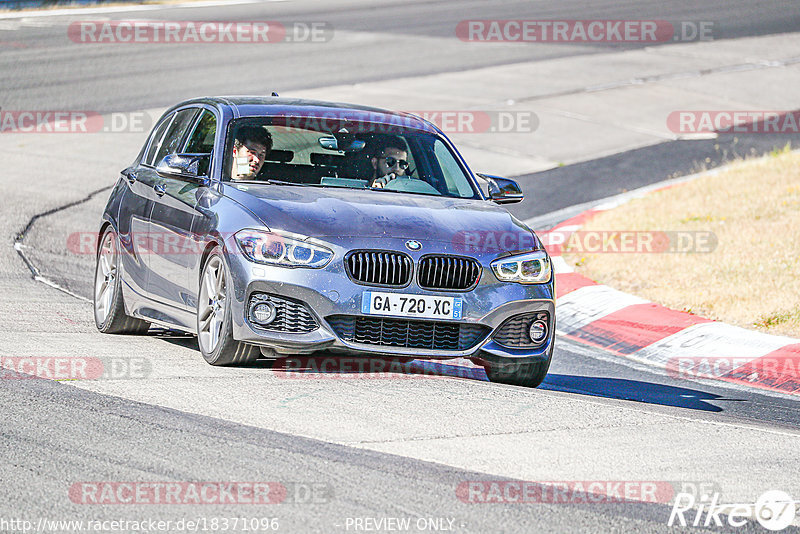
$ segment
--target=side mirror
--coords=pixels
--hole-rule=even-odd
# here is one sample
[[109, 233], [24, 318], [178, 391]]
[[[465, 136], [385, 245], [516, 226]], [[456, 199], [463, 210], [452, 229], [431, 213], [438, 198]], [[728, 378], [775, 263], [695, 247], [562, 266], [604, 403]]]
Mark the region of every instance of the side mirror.
[[180, 179], [203, 185], [208, 185], [209, 181], [207, 174], [210, 161], [210, 154], [170, 154], [163, 158], [156, 168], [156, 173], [160, 176], [167, 178], [173, 178]]
[[508, 204], [521, 202], [524, 198], [524, 195], [519, 184], [515, 181], [507, 178], [479, 173], [476, 175], [487, 182], [487, 192], [490, 199], [497, 204]]

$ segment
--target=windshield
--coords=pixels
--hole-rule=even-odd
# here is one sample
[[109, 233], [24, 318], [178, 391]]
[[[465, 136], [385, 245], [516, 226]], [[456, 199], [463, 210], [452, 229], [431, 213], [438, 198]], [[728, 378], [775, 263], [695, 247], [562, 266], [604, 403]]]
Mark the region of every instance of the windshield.
[[223, 181], [273, 183], [320, 187], [334, 187], [464, 198], [480, 198], [466, 170], [443, 140], [433, 133], [392, 125], [352, 122], [338, 123], [310, 118], [298, 121], [290, 117], [261, 117], [235, 120], [229, 128], [223, 177]]

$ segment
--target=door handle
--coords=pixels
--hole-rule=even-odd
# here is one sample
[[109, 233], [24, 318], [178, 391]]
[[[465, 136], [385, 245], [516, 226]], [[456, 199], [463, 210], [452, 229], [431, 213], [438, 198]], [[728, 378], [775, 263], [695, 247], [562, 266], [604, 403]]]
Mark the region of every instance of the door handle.
[[157, 184], [153, 186], [153, 188], [157, 196], [161, 197], [165, 194], [166, 190], [165, 186], [162, 184]]

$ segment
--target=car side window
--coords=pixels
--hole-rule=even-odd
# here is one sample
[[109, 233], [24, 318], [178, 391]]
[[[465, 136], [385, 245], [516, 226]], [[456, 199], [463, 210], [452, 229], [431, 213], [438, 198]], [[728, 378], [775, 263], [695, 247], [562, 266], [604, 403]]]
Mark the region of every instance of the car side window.
[[179, 145], [198, 110], [195, 107], [177, 112], [169, 128], [153, 161], [153, 165], [156, 165], [167, 155], [175, 153]]
[[154, 159], [161, 146], [164, 136], [164, 134], [167, 128], [171, 123], [174, 116], [173, 114], [163, 120], [153, 134], [149, 144], [148, 151], [142, 161], [148, 165], [154, 165]]
[[210, 154], [213, 150], [216, 131], [216, 119], [213, 113], [207, 110], [203, 110], [200, 119], [196, 121], [194, 129], [190, 135], [185, 150], [186, 153], [197, 153]]
[[467, 198], [471, 197], [475, 194], [466, 178], [465, 174], [452, 154], [445, 145], [441, 141], [437, 139], [434, 144], [434, 151], [441, 167], [446, 186], [451, 193], [463, 198]]

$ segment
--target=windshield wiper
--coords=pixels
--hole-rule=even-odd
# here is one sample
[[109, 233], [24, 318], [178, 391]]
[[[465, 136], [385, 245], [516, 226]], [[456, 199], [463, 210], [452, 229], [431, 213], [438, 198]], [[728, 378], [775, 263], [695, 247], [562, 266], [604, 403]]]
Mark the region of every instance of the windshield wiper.
[[284, 185], [303, 186], [310, 185], [312, 184], [307, 184], [294, 182], [266, 179], [268, 180], [263, 180], [260, 182], [265, 183], [279, 185]]
[[247, 180], [229, 181], [228, 183], [233, 185], [238, 184], [263, 184], [286, 185], [293, 185], [297, 186], [308, 185], [310, 184], [305, 184], [293, 182], [274, 180], [264, 179], [259, 180]]

